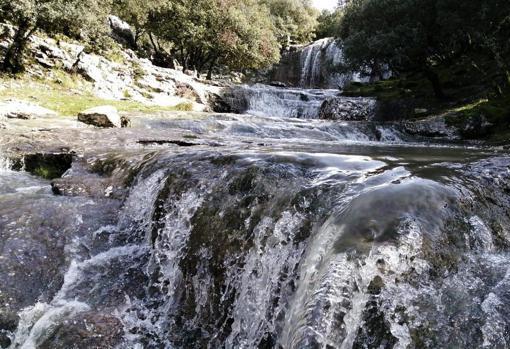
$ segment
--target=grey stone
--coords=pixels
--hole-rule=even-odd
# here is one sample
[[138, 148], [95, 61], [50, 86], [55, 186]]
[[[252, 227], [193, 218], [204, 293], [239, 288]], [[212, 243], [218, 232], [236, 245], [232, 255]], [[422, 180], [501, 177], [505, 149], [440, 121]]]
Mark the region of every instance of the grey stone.
[[[86, 110], [78, 114], [78, 121], [91, 125], [104, 128], [108, 128], [115, 127], [119, 128], [123, 127], [123, 122], [116, 108], [112, 106], [101, 106]], [[124, 121], [124, 125], [126, 125], [126, 121]]]
[[415, 121], [406, 121], [402, 123], [403, 130], [407, 133], [413, 135], [424, 137], [440, 138], [444, 138], [452, 140], [459, 139], [458, 130], [454, 127], [449, 126], [444, 115], [434, 116], [419, 120]]
[[118, 42], [132, 48], [136, 46], [135, 40], [135, 36], [129, 24], [118, 17], [111, 14], [108, 18], [111, 30], [111, 36]]
[[0, 102], [0, 118], [16, 119], [20, 119], [27, 120], [39, 117], [55, 116], [56, 114], [54, 111], [41, 107], [38, 105], [29, 102], [18, 100], [8, 100], [10, 101]]
[[376, 100], [371, 98], [353, 98], [342, 97], [338, 98], [332, 98], [325, 101], [322, 105], [319, 112], [319, 118], [327, 120], [358, 121], [369, 120], [374, 116], [376, 107]]

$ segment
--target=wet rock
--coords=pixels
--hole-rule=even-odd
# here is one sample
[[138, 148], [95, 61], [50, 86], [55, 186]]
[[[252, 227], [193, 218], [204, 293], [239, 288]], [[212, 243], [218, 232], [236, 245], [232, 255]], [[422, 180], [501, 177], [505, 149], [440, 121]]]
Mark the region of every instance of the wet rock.
[[18, 317], [15, 313], [11, 312], [5, 312], [0, 309], [0, 348], [7, 348], [11, 344], [11, 340], [9, 334], [14, 332], [17, 326], [18, 322]]
[[268, 84], [271, 86], [276, 87], [286, 88], [288, 86], [284, 83], [279, 81], [272, 81]]
[[233, 109], [230, 104], [221, 95], [213, 93], [208, 94], [208, 104], [213, 111], [219, 113], [229, 113], [233, 112]]
[[21, 119], [26, 120], [41, 117], [55, 116], [56, 114], [54, 111], [41, 107], [38, 105], [29, 102], [18, 100], [11, 100], [4, 102], [0, 102], [0, 118], [17, 119]]
[[322, 105], [319, 112], [319, 118], [327, 120], [358, 121], [367, 120], [372, 118], [375, 112], [376, 100], [369, 98], [352, 98], [343, 97], [339, 98], [332, 98], [325, 101]]
[[139, 140], [138, 143], [144, 145], [160, 145], [171, 144], [176, 145], [180, 147], [189, 147], [201, 145], [198, 143], [189, 142], [181, 140], [160, 140], [154, 139], [156, 140]]
[[424, 137], [440, 138], [444, 138], [452, 140], [459, 139], [458, 130], [454, 127], [449, 126], [446, 120], [445, 116], [434, 116], [427, 118], [415, 121], [407, 121], [402, 123], [403, 130], [409, 134]]
[[418, 111], [422, 111], [418, 104], [417, 105], [417, 100], [409, 98], [399, 98], [395, 99], [378, 99], [374, 120], [381, 121], [394, 121], [405, 120], [410, 118], [410, 116], [416, 115], [415, 112]]
[[82, 196], [100, 198], [121, 198], [126, 193], [122, 185], [114, 182], [111, 178], [102, 178], [98, 176], [90, 175], [87, 176], [59, 178], [51, 182], [52, 191], [55, 195], [70, 196]]
[[388, 322], [385, 318], [385, 314], [381, 308], [379, 297], [381, 291], [384, 286], [384, 282], [380, 276], [376, 276], [371, 282], [367, 290], [370, 295], [370, 298], [366, 305], [362, 316], [363, 324], [359, 329], [353, 345], [353, 349], [372, 348], [393, 348], [398, 341], [391, 332], [390, 324]]
[[15, 170], [23, 170], [40, 177], [47, 179], [52, 179], [61, 177], [69, 168], [70, 170], [73, 160], [73, 155], [69, 153], [36, 153], [32, 154], [26, 154], [20, 159], [14, 161], [13, 168]]
[[124, 331], [123, 326], [120, 320], [112, 315], [102, 313], [90, 312], [79, 314], [73, 318], [65, 321], [57, 328], [53, 334], [40, 345], [39, 349], [65, 349], [69, 348], [78, 349], [86, 349], [90, 348], [101, 349], [108, 349], [113, 348], [121, 342]]
[[463, 122], [460, 126], [460, 132], [463, 138], [470, 139], [474, 139], [486, 136], [490, 133], [491, 129], [494, 125], [488, 121], [484, 115], [476, 115], [469, 118]]
[[384, 287], [384, 283], [383, 279], [379, 276], [376, 276], [371, 282], [368, 287], [368, 293], [373, 295], [377, 295], [381, 293], [382, 288]]
[[101, 107], [92, 108], [82, 112], [78, 116], [78, 121], [91, 125], [104, 128], [110, 128], [115, 127], [119, 128], [127, 126], [130, 120], [126, 118], [122, 119], [118, 113], [117, 109], [112, 106], [99, 106]]

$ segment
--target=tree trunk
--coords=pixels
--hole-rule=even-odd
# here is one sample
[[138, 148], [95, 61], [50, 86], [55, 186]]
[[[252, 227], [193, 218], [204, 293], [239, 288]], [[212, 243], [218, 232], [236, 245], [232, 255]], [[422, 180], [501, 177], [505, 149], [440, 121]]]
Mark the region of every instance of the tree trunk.
[[439, 77], [436, 72], [434, 72], [431, 68], [427, 67], [424, 71], [425, 75], [430, 82], [431, 82], [436, 98], [443, 99], [446, 97], [443, 90]]
[[149, 33], [149, 37], [152, 45], [154, 49], [156, 54], [160, 53], [159, 52], [159, 48], [155, 41], [155, 40], [152, 33], [150, 31]]
[[30, 28], [29, 22], [22, 22], [18, 27], [12, 43], [8, 48], [2, 65], [2, 70], [7, 72], [14, 73], [19, 73], [24, 71], [23, 56], [25, 52], [28, 41], [35, 30], [35, 28]]
[[214, 57], [211, 61], [211, 63], [210, 63], [207, 75], [207, 80], [212, 80], [212, 76], [215, 65], [216, 65], [217, 57]]

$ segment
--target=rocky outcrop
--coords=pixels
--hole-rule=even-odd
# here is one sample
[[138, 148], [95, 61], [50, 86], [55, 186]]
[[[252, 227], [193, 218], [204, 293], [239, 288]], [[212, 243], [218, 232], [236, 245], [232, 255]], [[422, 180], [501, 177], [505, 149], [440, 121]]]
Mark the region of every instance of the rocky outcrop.
[[55, 116], [56, 114], [54, 111], [41, 107], [35, 104], [24, 101], [16, 100], [9, 100], [4, 102], [0, 102], [0, 118], [15, 119], [21, 119], [25, 120], [32, 119], [38, 117], [42, 117]]
[[369, 120], [373, 118], [376, 108], [376, 100], [371, 98], [353, 98], [342, 97], [338, 98], [332, 98], [325, 101], [322, 105], [319, 112], [319, 118], [327, 120], [358, 121]]
[[402, 127], [405, 132], [414, 136], [418, 136], [428, 138], [445, 138], [451, 140], [455, 140], [460, 138], [459, 132], [457, 128], [449, 125], [444, 115], [439, 115], [413, 121], [406, 121], [402, 122]]
[[125, 118], [121, 118], [116, 108], [112, 106], [101, 106], [86, 110], [82, 112], [78, 115], [78, 121], [91, 125], [98, 127], [106, 128], [117, 127], [119, 128], [128, 126], [129, 120]]
[[111, 30], [111, 35], [113, 39], [122, 44], [130, 48], [135, 48], [136, 44], [135, 40], [135, 36], [129, 24], [118, 17], [113, 15], [108, 16], [108, 20]]
[[478, 115], [475, 115], [467, 118], [463, 118], [458, 127], [463, 138], [468, 139], [475, 139], [487, 136], [491, 131], [494, 125], [488, 121], [486, 117], [482, 114]]
[[[39, 78], [59, 82], [62, 70], [68, 73], [81, 75], [91, 86], [91, 91], [97, 98], [112, 100], [123, 100], [128, 99], [149, 105], [154, 105], [168, 107], [176, 106], [183, 103], [192, 103], [194, 111], [203, 111], [209, 108], [207, 104], [209, 93], [219, 93], [221, 87], [210, 84], [193, 76], [189, 76], [178, 70], [158, 67], [152, 64], [151, 60], [139, 58], [132, 50], [124, 49], [120, 46], [111, 55], [107, 53], [103, 56], [95, 54], [87, 53], [83, 45], [44, 37], [32, 36], [29, 48], [36, 61], [27, 68], [27, 74]], [[125, 23], [110, 16], [110, 24], [115, 35], [127, 38], [132, 37]], [[0, 24], [0, 32], [6, 33], [0, 40], [0, 49], [6, 49], [11, 42], [13, 33], [12, 26]]]
[[15, 170], [23, 170], [37, 176], [47, 179], [53, 179], [61, 177], [64, 173], [70, 169], [73, 161], [73, 154], [69, 153], [45, 152], [36, 152], [38, 153], [25, 154], [19, 158], [14, 160], [11, 167]]

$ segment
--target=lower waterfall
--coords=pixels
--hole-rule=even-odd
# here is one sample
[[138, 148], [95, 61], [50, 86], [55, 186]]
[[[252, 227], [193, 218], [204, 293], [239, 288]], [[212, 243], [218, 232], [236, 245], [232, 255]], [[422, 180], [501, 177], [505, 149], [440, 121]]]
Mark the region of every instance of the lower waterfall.
[[[476, 159], [477, 155], [458, 150], [462, 163], [455, 162], [433, 149], [426, 158], [420, 148], [394, 152], [392, 156], [290, 152], [220, 154], [209, 150], [177, 155], [162, 152], [145, 160], [114, 223], [98, 227], [100, 221], [112, 217], [108, 210], [94, 211], [100, 218], [81, 215], [81, 222], [67, 222], [71, 236], [64, 252], [69, 265], [59, 290], [22, 311], [9, 348], [67, 347], [70, 343], [65, 325], [85, 314], [92, 319], [112, 317], [107, 324], [122, 338], [117, 348], [311, 348], [355, 348], [372, 347], [405, 348], [415, 344], [421, 347], [508, 347], [507, 333], [510, 290], [508, 211], [510, 199], [507, 191], [510, 178], [508, 158]], [[36, 222], [59, 206], [59, 215], [75, 215], [92, 203], [82, 199], [53, 197], [31, 178], [13, 173], [9, 180], [3, 172], [1, 181], [24, 183], [24, 195], [36, 209], [45, 206], [45, 211], [30, 211], [31, 222]], [[8, 209], [23, 201], [17, 195], [2, 199], [0, 226], [7, 235], [11, 228], [4, 220], [21, 215]], [[40, 226], [28, 223], [25, 230], [40, 230]], [[7, 263], [9, 270], [24, 268]]]

